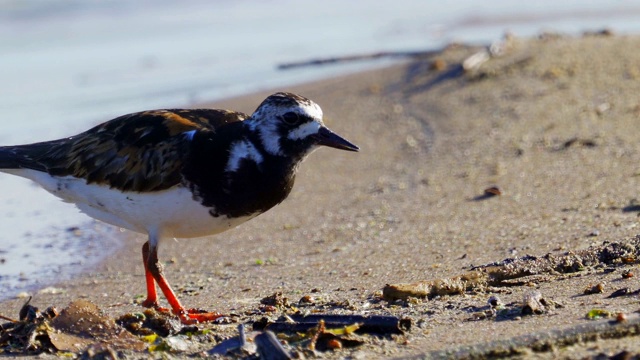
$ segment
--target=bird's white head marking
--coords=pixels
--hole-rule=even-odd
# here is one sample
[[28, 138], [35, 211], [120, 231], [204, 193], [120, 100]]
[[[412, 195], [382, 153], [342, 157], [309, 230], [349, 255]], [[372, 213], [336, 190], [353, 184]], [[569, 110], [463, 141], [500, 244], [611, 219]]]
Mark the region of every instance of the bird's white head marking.
[[278, 156], [297, 155], [303, 156], [314, 148], [316, 144], [311, 139], [312, 135], [317, 135], [319, 130], [324, 126], [322, 119], [323, 115], [321, 108], [314, 102], [301, 96], [289, 93], [275, 93], [263, 101], [247, 122], [251, 130], [257, 132], [264, 148], [269, 154]]

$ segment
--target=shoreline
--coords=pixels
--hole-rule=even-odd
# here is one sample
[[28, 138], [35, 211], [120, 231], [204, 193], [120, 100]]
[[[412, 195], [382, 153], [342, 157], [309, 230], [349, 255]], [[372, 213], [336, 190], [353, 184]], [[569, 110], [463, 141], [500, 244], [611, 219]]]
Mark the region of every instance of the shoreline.
[[[501, 57], [493, 58], [472, 72], [460, 73], [460, 63], [474, 53], [468, 49], [452, 47], [433, 58], [287, 88], [315, 100], [323, 108], [327, 125], [362, 148], [357, 155], [318, 150], [302, 166], [292, 193], [285, 202], [248, 223], [215, 237], [165, 242], [160, 254], [167, 276], [186, 306], [235, 314], [242, 324], [261, 316], [275, 317], [288, 311], [280, 308], [275, 314], [245, 315], [257, 312], [264, 297], [280, 291], [293, 302], [310, 293], [316, 301], [312, 308], [327, 312], [387, 314], [413, 319], [413, 330], [396, 339], [368, 339], [363, 346], [326, 355], [330, 358], [349, 356], [384, 357], [409, 356], [525, 335], [534, 332], [568, 328], [586, 322], [584, 314], [594, 307], [625, 313], [637, 311], [637, 305], [625, 298], [605, 298], [620, 287], [638, 288], [636, 279], [624, 280], [619, 273], [634, 269], [635, 262], [615, 265], [611, 273], [586, 265], [576, 273], [544, 273], [505, 289], [491, 289], [390, 304], [379, 299], [384, 285], [453, 278], [474, 266], [526, 255], [541, 257], [588, 249], [608, 241], [626, 241], [638, 234], [637, 210], [630, 208], [637, 196], [640, 155], [637, 94], [640, 69], [637, 64], [640, 36], [598, 36], [568, 37], [548, 35], [539, 39], [512, 39]], [[37, 295], [31, 303], [42, 308], [52, 305], [63, 307], [79, 297], [95, 302], [110, 317], [141, 309], [132, 303], [145, 289], [139, 248], [146, 239], [136, 236], [96, 269], [54, 286], [64, 293]], [[547, 308], [542, 314], [501, 321], [490, 318], [470, 321], [470, 309], [483, 309], [491, 295], [498, 295], [505, 304], [519, 304], [531, 289], [560, 306]], [[633, 336], [614, 341], [599, 340], [556, 349], [548, 356], [582, 356], [623, 351], [640, 352]], [[272, 90], [214, 102], [215, 107], [251, 112]], [[235, 336], [237, 324], [203, 324], [221, 337]], [[0, 302], [0, 315], [13, 316], [19, 311], [23, 298]], [[606, 292], [584, 296], [584, 289], [602, 281]], [[186, 355], [212, 348], [214, 343], [196, 343]], [[483, 189], [498, 187], [502, 195], [482, 199]]]

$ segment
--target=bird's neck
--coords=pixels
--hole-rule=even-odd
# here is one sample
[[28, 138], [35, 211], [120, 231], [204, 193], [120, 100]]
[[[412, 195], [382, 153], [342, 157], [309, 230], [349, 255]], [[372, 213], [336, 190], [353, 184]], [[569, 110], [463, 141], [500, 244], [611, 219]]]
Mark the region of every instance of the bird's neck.
[[218, 132], [194, 137], [191, 152], [191, 162], [186, 167], [184, 173], [186, 182], [201, 203], [206, 206], [218, 206], [216, 211], [222, 214], [232, 216], [243, 216], [261, 213], [276, 205], [286, 198], [292, 189], [299, 161], [289, 157], [273, 155], [266, 151], [259, 135], [244, 128], [229, 132], [222, 130]]

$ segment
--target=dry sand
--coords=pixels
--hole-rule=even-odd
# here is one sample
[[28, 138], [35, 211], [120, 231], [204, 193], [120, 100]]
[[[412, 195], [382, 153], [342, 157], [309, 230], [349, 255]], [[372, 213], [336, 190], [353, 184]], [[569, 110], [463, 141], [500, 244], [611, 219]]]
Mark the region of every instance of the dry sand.
[[[528, 255], [563, 254], [582, 251], [607, 241], [630, 242], [638, 233], [640, 162], [640, 37], [593, 35], [575, 38], [548, 35], [534, 40], [509, 40], [504, 54], [467, 73], [461, 70], [461, 62], [479, 49], [453, 46], [435, 57], [416, 59], [403, 65], [286, 89], [314, 99], [324, 108], [327, 125], [361, 147], [360, 154], [318, 149], [301, 167], [293, 193], [283, 204], [236, 229], [211, 238], [171, 241], [163, 245], [161, 258], [167, 261], [166, 274], [186, 305], [240, 315], [230, 325], [201, 325], [216, 334], [209, 343], [199, 342], [177, 356], [206, 351], [225, 337], [236, 335], [236, 324], [258, 318], [248, 314], [260, 308], [260, 299], [279, 291], [294, 302], [310, 294], [317, 304], [305, 310], [395, 315], [412, 319], [412, 329], [403, 336], [367, 337], [363, 346], [322, 356], [366, 358], [411, 356], [594, 323], [584, 317], [593, 308], [630, 314], [639, 310], [637, 295], [607, 298], [616, 289], [638, 290], [638, 276], [623, 280], [622, 271], [638, 272], [636, 258], [600, 266], [581, 266], [570, 272], [556, 270], [507, 286], [474, 289], [461, 294], [389, 303], [380, 299], [384, 285], [447, 278], [466, 273], [472, 266]], [[55, 286], [64, 293], [36, 295], [32, 303], [42, 308], [52, 305], [63, 307], [79, 297], [87, 297], [112, 317], [141, 309], [131, 303], [145, 290], [140, 248], [145, 238], [133, 234], [127, 246], [96, 269]], [[638, 337], [626, 336], [615, 340], [598, 340], [587, 337], [568, 345], [556, 343], [543, 348], [521, 347], [522, 354], [544, 358], [589, 356], [640, 351]], [[497, 294], [510, 310], [517, 309], [525, 294], [537, 289], [550, 304], [541, 315], [505, 315], [470, 321], [486, 310], [489, 297]], [[208, 105], [251, 112], [268, 93], [265, 92]], [[25, 299], [15, 299], [0, 304], [0, 314], [15, 317]], [[485, 189], [496, 185], [503, 195], [479, 200]], [[584, 289], [601, 282], [605, 293], [582, 296]], [[484, 344], [470, 354], [490, 354]], [[275, 319], [287, 308], [265, 315]]]

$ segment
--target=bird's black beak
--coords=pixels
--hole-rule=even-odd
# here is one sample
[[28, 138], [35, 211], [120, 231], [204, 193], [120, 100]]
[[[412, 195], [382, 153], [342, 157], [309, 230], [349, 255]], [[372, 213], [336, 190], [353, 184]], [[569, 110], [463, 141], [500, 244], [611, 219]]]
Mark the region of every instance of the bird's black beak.
[[317, 134], [313, 135], [317, 142], [317, 144], [344, 150], [353, 151], [359, 151], [359, 147], [355, 145], [323, 126], [319, 130]]

